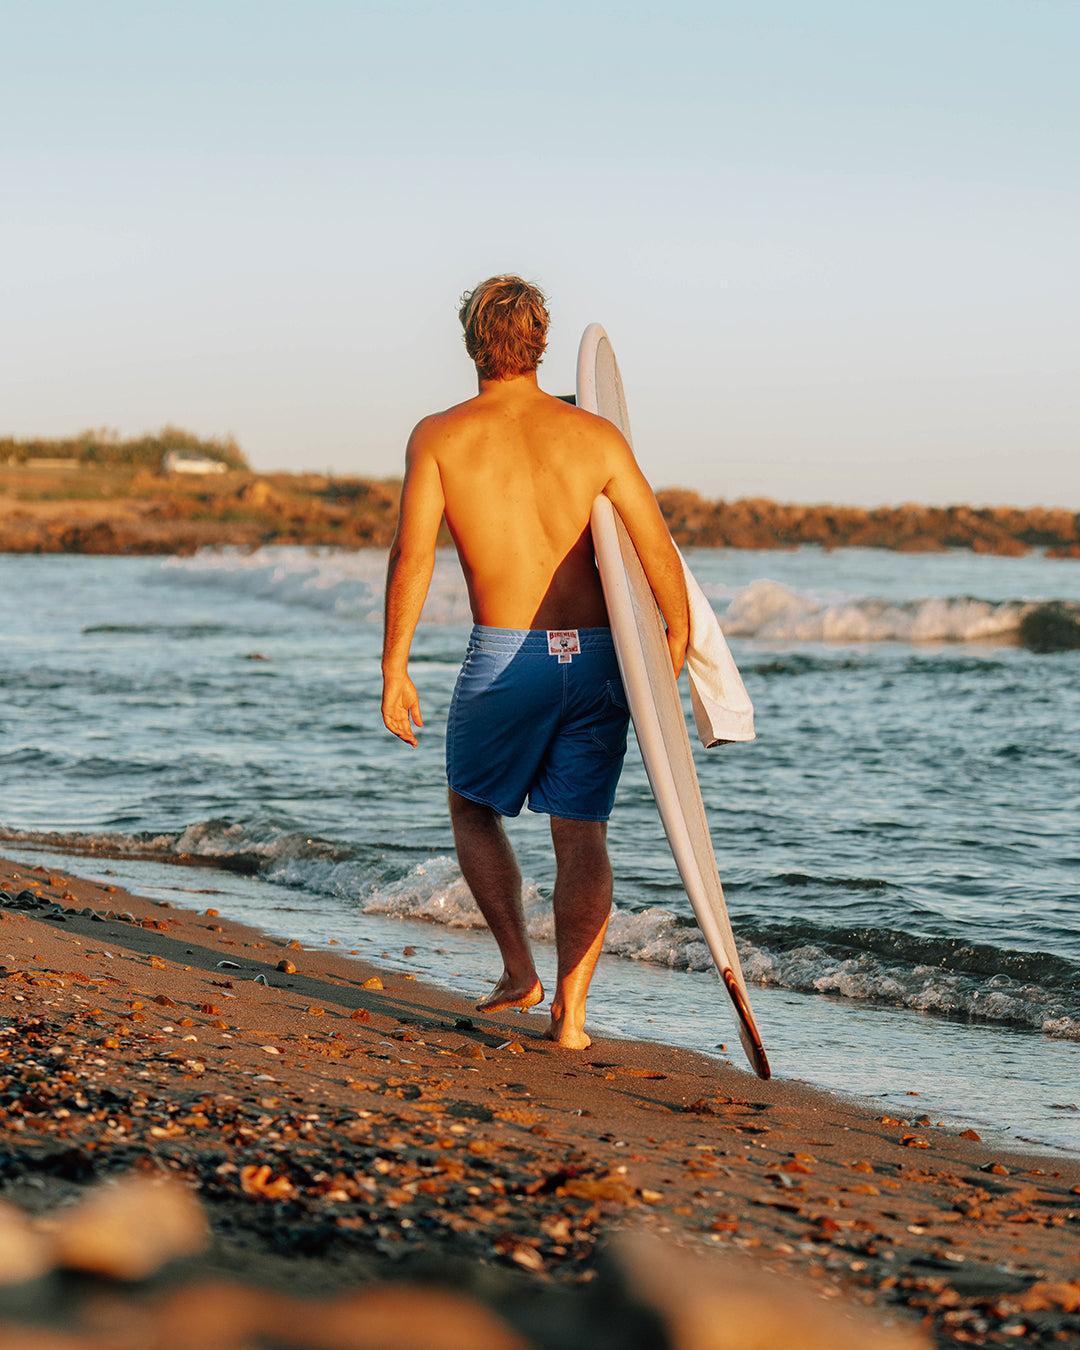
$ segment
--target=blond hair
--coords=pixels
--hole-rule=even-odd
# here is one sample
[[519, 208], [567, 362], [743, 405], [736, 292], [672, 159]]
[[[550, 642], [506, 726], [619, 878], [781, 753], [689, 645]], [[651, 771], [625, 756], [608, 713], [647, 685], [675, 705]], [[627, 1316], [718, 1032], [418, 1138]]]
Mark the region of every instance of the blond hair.
[[536, 286], [515, 275], [501, 275], [487, 279], [462, 297], [459, 312], [466, 349], [482, 378], [497, 380], [508, 379], [535, 371], [542, 359], [546, 345], [549, 316], [544, 295]]

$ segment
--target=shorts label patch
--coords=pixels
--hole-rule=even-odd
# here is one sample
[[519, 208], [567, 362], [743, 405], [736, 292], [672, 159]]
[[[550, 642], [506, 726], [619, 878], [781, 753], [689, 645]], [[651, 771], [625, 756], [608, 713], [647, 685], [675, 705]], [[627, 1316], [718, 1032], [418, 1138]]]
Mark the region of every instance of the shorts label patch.
[[566, 664], [572, 661], [573, 655], [580, 654], [580, 643], [578, 630], [547, 630], [548, 648], [548, 655], [557, 656], [559, 664]]

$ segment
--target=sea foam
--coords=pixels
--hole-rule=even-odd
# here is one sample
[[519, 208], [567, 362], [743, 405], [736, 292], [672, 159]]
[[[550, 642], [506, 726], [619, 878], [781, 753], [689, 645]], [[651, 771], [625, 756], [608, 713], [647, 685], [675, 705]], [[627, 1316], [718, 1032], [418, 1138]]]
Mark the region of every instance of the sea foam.
[[[1080, 974], [1074, 963], [1048, 953], [1011, 950], [883, 928], [841, 928], [799, 920], [756, 927], [740, 922], [736, 913], [737, 942], [748, 983], [1032, 1029], [1057, 1038], [1080, 1041]], [[424, 859], [396, 878], [374, 877], [371, 863], [330, 842], [293, 831], [209, 819], [172, 834], [50, 834], [21, 831], [0, 832], [1, 840], [74, 852], [178, 862], [199, 858], [228, 870], [250, 872], [279, 887], [343, 901], [361, 912], [467, 930], [483, 929], [484, 921], [454, 859], [447, 854]], [[618, 957], [687, 972], [712, 971], [712, 957], [686, 905], [686, 914], [657, 906], [613, 909], [604, 950]], [[526, 879], [522, 896], [527, 929], [532, 940], [551, 943], [555, 935], [551, 903], [534, 881]]]
[[[861, 643], [887, 642], [916, 643], [1007, 642], [1051, 650], [1080, 645], [1080, 602], [1019, 599], [993, 601], [962, 595], [893, 600], [869, 596], [826, 597], [761, 578], [742, 588], [706, 587], [728, 637], [782, 642]], [[267, 547], [249, 553], [234, 549], [200, 552], [193, 557], [171, 559], [162, 566], [164, 578], [252, 598], [327, 612], [363, 624], [381, 624], [386, 555], [381, 551]], [[460, 568], [452, 552], [440, 550], [422, 618], [425, 624], [463, 626], [471, 621], [468, 598]]]

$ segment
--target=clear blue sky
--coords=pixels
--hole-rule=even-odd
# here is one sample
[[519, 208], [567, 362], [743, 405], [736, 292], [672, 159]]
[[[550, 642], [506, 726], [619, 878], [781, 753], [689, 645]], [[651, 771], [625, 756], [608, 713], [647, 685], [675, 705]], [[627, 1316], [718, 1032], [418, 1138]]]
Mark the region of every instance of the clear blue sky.
[[235, 433], [257, 466], [394, 474], [411, 424], [472, 391], [455, 315], [459, 292], [492, 271], [519, 270], [549, 291], [554, 329], [541, 379], [555, 393], [571, 388], [577, 337], [591, 319], [608, 327], [623, 367], [639, 456], [653, 481], [725, 495], [762, 494], [790, 500], [1036, 502], [1080, 508], [1080, 185], [1080, 4], [1068, 0], [780, 0], [658, 5], [588, 3], [398, 3], [0, 1], [0, 434], [59, 434], [98, 424], [134, 432], [173, 421], [203, 433]]

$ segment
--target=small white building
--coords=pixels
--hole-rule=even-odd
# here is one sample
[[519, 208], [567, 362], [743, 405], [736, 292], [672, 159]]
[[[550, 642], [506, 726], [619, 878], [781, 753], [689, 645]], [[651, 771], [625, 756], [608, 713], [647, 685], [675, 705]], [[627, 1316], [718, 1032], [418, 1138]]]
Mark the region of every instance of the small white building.
[[227, 471], [227, 465], [218, 460], [184, 451], [168, 451], [163, 459], [163, 470], [168, 473], [203, 475], [223, 473]]

